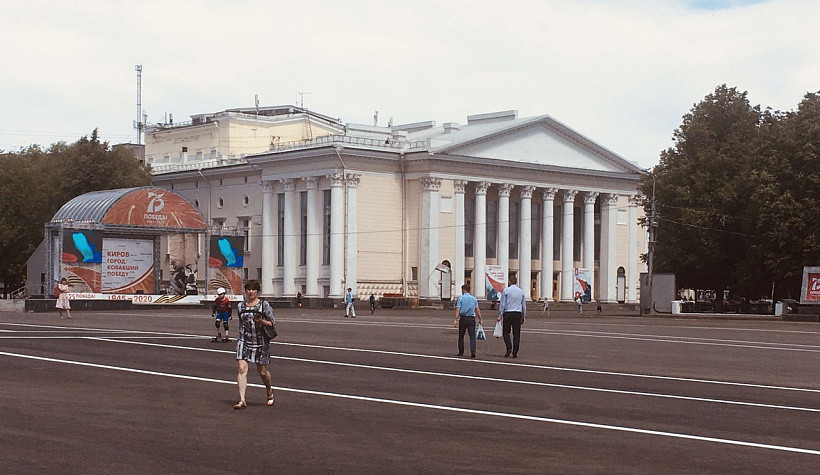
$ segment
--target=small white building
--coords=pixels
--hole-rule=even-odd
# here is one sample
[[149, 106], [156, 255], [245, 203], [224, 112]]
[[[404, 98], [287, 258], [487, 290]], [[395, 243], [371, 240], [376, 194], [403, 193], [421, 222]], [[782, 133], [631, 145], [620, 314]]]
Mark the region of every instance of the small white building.
[[516, 110], [469, 116], [466, 124], [425, 122], [386, 127], [349, 124], [337, 133], [272, 143], [269, 151], [246, 156], [239, 163], [155, 173], [154, 184], [174, 191], [198, 207], [212, 227], [237, 227], [246, 233], [244, 277], [261, 279], [263, 296], [292, 297], [298, 292], [309, 298], [340, 298], [348, 286], [361, 297], [390, 293], [435, 300], [455, 295], [463, 282], [471, 283], [474, 295], [484, 299], [484, 267], [496, 264], [518, 276], [520, 287], [529, 287], [532, 299], [572, 301], [575, 268], [593, 269], [592, 299], [607, 302], [638, 302], [639, 272], [646, 270], [639, 257], [646, 249], [646, 237], [637, 220], [643, 215], [637, 190], [642, 169], [547, 115], [519, 119]]

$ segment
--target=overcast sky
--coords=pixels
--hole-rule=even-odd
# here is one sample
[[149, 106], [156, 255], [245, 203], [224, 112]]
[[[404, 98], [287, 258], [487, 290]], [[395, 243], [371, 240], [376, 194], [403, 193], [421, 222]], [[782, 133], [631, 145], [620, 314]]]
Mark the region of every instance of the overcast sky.
[[142, 105], [151, 123], [163, 121], [167, 112], [177, 121], [189, 120], [189, 115], [253, 106], [256, 93], [262, 105], [296, 104], [302, 90], [306, 107], [349, 123], [372, 124], [377, 109], [381, 126], [392, 116], [395, 124], [428, 120], [466, 123], [466, 115], [514, 109], [523, 117], [547, 114], [644, 168], [654, 165], [687, 111], [720, 83], [748, 91], [752, 104], [793, 111], [805, 93], [820, 91], [820, 3], [816, 0], [672, 0], [409, 1], [138, 1], [1, 1], [0, 7], [0, 150], [15, 150], [33, 143], [47, 146], [59, 140], [71, 142], [99, 127], [101, 137], [112, 143], [136, 142], [136, 64], [142, 64]]

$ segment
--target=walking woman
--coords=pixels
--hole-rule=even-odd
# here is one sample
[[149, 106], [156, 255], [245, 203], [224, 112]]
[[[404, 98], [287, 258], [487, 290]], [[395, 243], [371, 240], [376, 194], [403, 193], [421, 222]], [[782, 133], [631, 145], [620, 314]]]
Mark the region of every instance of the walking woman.
[[245, 284], [245, 290], [244, 301], [238, 304], [239, 330], [236, 340], [236, 356], [238, 363], [238, 373], [237, 378], [239, 398], [239, 402], [232, 407], [237, 410], [247, 408], [245, 397], [249, 363], [255, 363], [258, 372], [267, 390], [267, 406], [273, 406], [274, 402], [273, 391], [271, 385], [271, 375], [267, 368], [270, 361], [270, 342], [261, 326], [274, 326], [274, 313], [269, 303], [258, 298], [260, 283], [254, 279]]
[[57, 297], [56, 306], [60, 320], [63, 318], [63, 310], [65, 310], [68, 319], [71, 319], [70, 312], [70, 303], [68, 298], [69, 286], [68, 282], [66, 278], [62, 278], [59, 284], [56, 286], [55, 291]]

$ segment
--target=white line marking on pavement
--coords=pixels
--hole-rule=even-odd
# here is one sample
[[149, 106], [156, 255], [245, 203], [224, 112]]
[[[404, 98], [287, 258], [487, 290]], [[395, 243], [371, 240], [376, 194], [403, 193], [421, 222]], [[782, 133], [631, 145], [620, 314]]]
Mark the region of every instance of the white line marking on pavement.
[[[371, 402], [445, 411], [532, 421], [632, 433], [739, 446], [774, 450], [786, 452], [807, 454], [820, 456], [820, 450], [752, 442], [679, 433], [603, 424], [493, 411], [430, 404], [398, 400], [293, 388], [273, 386], [276, 390], [295, 393]], [[4, 352], [0, 352], [0, 355], [28, 359], [96, 368], [180, 379], [223, 384], [235, 384], [235, 381], [176, 374], [76, 361]], [[249, 383], [248, 386], [259, 387], [264, 387], [257, 383]]]
[[[370, 349], [294, 343], [280, 341], [271, 343], [277, 345], [341, 351], [356, 352], [435, 359], [473, 363], [510, 366], [557, 371], [572, 372], [663, 380], [688, 382], [767, 389], [820, 393], [820, 389], [769, 385], [750, 383], [692, 378], [598, 370], [562, 367], [503, 361], [481, 360], [465, 360], [461, 358], [433, 355]], [[210, 335], [183, 334], [158, 332], [120, 330], [110, 330], [94, 328], [83, 328], [90, 331], [110, 331], [124, 334], [121, 338], [137, 338], [127, 334], [134, 333], [149, 335], [159, 335], [183, 338], [211, 339]], [[85, 337], [79, 335], [71, 337], [81, 339]]]
[[[408, 369], [371, 365], [302, 358], [271, 355], [272, 359], [320, 364], [395, 372], [473, 380], [558, 388], [639, 396], [685, 400], [733, 405], [812, 412], [820, 412], [820, 409], [739, 401], [655, 393], [621, 390], [523, 380], [477, 376]], [[92, 340], [166, 348], [229, 354], [235, 354], [235, 351], [164, 344], [111, 339], [103, 337], [85, 337]]]

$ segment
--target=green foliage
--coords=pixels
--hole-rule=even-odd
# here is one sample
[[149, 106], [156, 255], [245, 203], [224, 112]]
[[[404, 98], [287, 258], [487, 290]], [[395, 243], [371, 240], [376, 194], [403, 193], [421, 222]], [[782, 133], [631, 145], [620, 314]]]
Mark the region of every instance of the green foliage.
[[17, 153], [0, 154], [0, 255], [4, 255], [4, 264], [0, 269], [0, 278], [9, 289], [21, 286], [24, 279], [27, 259], [44, 238], [44, 223], [49, 221], [62, 205], [74, 197], [91, 191], [149, 185], [151, 181], [150, 169], [140, 164], [132, 152], [125, 149], [111, 150], [107, 142], [100, 142], [95, 128], [90, 137], [83, 137], [73, 144], [57, 142], [44, 152], [37, 144]]
[[768, 295], [774, 281], [781, 297], [795, 296], [799, 290], [803, 265], [817, 265], [820, 261], [820, 213], [817, 192], [820, 188], [818, 175], [820, 144], [820, 96], [808, 93], [797, 112], [789, 113], [763, 111], [749, 103], [746, 93], [722, 84], [684, 116], [682, 125], [674, 133], [674, 146], [662, 152], [660, 162], [642, 184], [643, 194], [651, 196], [653, 175], [656, 182], [657, 243], [655, 247], [655, 272], [675, 272], [679, 287], [729, 289], [749, 297]]

